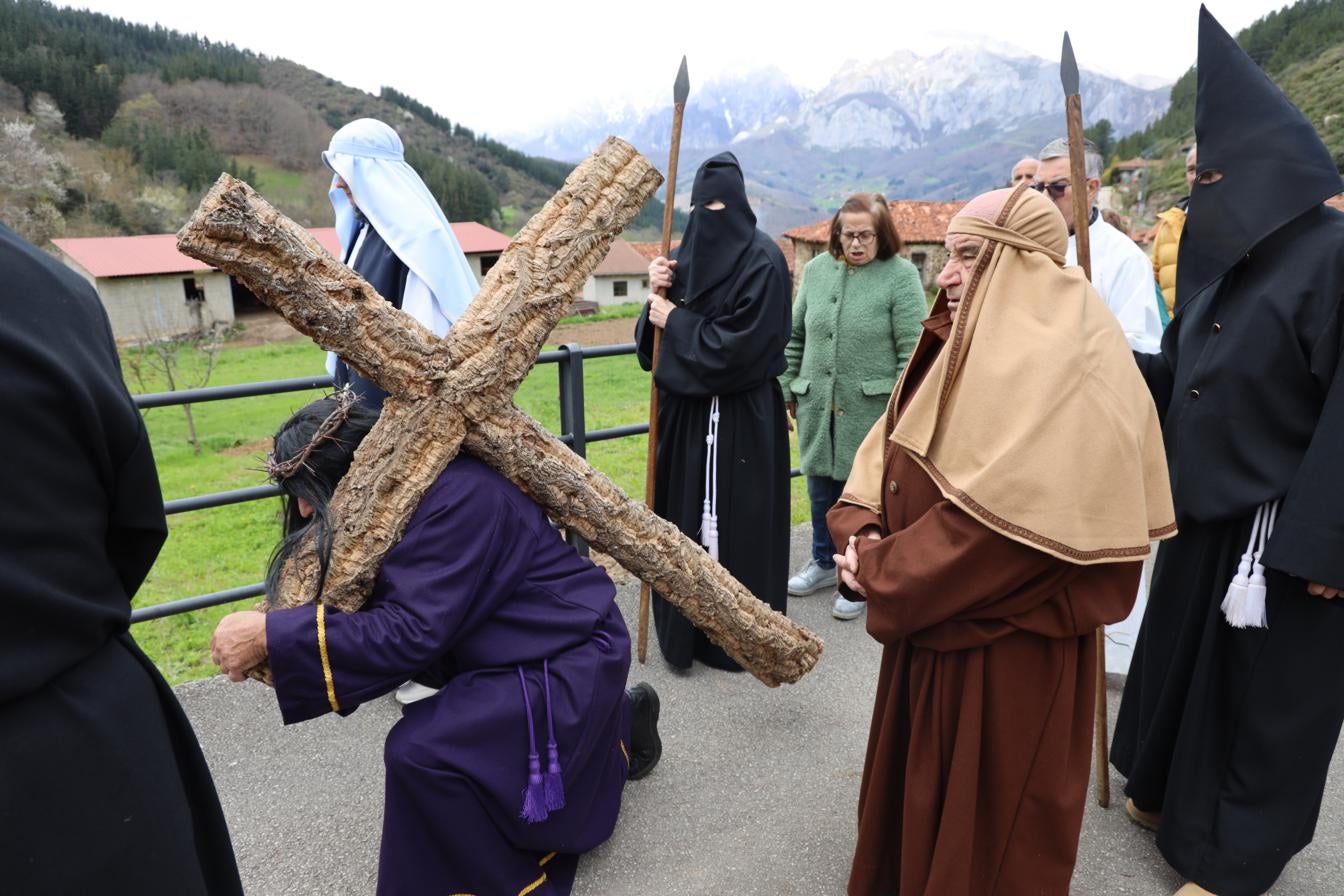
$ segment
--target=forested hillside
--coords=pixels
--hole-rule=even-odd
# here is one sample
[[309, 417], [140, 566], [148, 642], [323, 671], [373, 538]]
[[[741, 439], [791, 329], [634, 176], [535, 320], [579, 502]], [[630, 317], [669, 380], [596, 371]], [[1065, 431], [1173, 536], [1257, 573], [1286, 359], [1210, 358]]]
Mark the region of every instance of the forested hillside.
[[[1344, 44], [1344, 0], [1300, 0], [1296, 4], [1269, 14], [1236, 35], [1237, 42], [1310, 118], [1340, 162], [1344, 162], [1344, 121], [1337, 120], [1344, 107], [1344, 77], [1340, 65], [1340, 54]], [[1147, 128], [1116, 142], [1115, 157], [1125, 158], [1141, 155], [1150, 157], [1167, 155], [1173, 143], [1188, 144], [1193, 138], [1196, 85], [1196, 72], [1193, 66], [1171, 88], [1171, 104], [1166, 114]]]
[[[222, 169], [246, 178], [286, 214], [309, 226], [329, 223], [328, 174], [319, 157], [336, 127], [361, 116], [380, 118], [399, 130], [411, 161], [452, 220], [476, 220], [512, 232], [553, 193], [573, 166], [526, 155], [467, 128], [390, 87], [377, 96], [356, 90], [287, 60], [264, 57], [234, 46], [84, 11], [59, 9], [42, 0], [0, 0], [0, 218], [37, 244], [56, 236], [153, 233], [175, 230]], [[644, 218], [658, 226], [662, 211], [647, 207]]]

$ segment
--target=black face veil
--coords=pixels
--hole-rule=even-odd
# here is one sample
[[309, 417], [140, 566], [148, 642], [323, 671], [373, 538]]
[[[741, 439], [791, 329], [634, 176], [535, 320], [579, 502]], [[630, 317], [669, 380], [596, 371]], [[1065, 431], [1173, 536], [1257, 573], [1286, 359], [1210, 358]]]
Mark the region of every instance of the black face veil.
[[[755, 233], [756, 219], [748, 204], [741, 167], [733, 153], [724, 152], [705, 161], [697, 172], [691, 194], [692, 212], [677, 253], [678, 267], [670, 298], [682, 302], [692, 302], [721, 284], [732, 274], [739, 260], [751, 244]], [[716, 199], [725, 205], [722, 210], [711, 210], [707, 206]]]
[[1200, 173], [1214, 169], [1222, 173], [1221, 181], [1205, 184], [1197, 181], [1193, 188], [1178, 257], [1177, 303], [1184, 304], [1231, 268], [1264, 238], [1344, 189], [1333, 159], [1308, 120], [1237, 44], [1203, 5], [1200, 12], [1195, 129]]

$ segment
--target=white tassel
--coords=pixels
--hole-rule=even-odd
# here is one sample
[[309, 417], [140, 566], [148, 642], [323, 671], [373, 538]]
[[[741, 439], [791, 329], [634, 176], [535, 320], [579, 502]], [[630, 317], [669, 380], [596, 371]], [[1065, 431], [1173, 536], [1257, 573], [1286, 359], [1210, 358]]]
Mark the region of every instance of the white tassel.
[[[1264, 567], [1260, 561], [1273, 530], [1279, 504], [1278, 500], [1265, 503], [1258, 509], [1250, 541], [1222, 606], [1225, 617], [1230, 625], [1236, 628], [1267, 628], [1267, 586]], [[1245, 575], [1249, 564], [1249, 576]]]
[[1254, 556], [1253, 554], [1264, 515], [1264, 506], [1257, 508], [1250, 537], [1245, 551], [1241, 557], [1237, 571], [1228, 587], [1226, 594], [1220, 608], [1228, 622], [1235, 627], [1242, 627], [1240, 621], [1243, 616]]
[[706, 437], [707, 451], [704, 499], [702, 505], [701, 542], [714, 561], [719, 561], [719, 536], [717, 522], [717, 478], [719, 407], [719, 399], [716, 395], [711, 401], [708, 430]]

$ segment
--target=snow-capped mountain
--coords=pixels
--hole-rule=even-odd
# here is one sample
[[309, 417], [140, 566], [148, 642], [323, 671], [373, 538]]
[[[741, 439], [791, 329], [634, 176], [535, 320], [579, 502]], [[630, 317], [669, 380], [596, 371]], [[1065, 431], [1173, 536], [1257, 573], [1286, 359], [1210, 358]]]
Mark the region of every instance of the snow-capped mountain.
[[[1057, 62], [961, 45], [925, 57], [903, 50], [877, 61], [848, 63], [815, 95], [795, 85], [777, 67], [723, 80], [692, 90], [683, 126], [683, 146], [695, 149], [715, 149], [788, 131], [812, 146], [833, 151], [859, 147], [901, 151], [923, 147], [940, 138], [989, 124], [1008, 130], [1040, 116], [1058, 113], [1063, 106]], [[666, 149], [671, 121], [665, 104], [647, 104], [641, 109], [629, 103], [606, 109], [596, 106], [576, 111], [534, 133], [505, 135], [507, 140], [529, 153], [574, 160], [584, 157], [609, 134], [619, 134], [647, 153]], [[1082, 85], [1087, 120], [1110, 119], [1117, 137], [1141, 128], [1164, 111], [1168, 102], [1166, 89], [1145, 90], [1114, 78], [1083, 72]]]
[[[820, 91], [805, 90], [776, 68], [693, 87], [683, 124], [681, 168], [688, 175], [701, 160], [725, 148], [734, 151], [742, 162], [761, 227], [772, 233], [822, 217], [854, 190], [880, 190], [892, 198], [957, 199], [1005, 183], [1011, 163], [1064, 133], [1063, 98], [1057, 63], [1001, 47], [960, 44], [926, 57], [902, 50], [880, 60], [846, 63]], [[507, 134], [506, 141], [530, 153], [568, 160], [582, 159], [610, 133], [624, 137], [657, 163], [666, 158], [671, 122], [667, 101], [583, 109], [530, 134]], [[1083, 71], [1081, 81], [1086, 124], [1108, 118], [1117, 137], [1138, 130], [1162, 114], [1169, 104], [1167, 88], [1146, 90], [1112, 77]], [[676, 198], [683, 206], [690, 191], [683, 185]]]
[[[782, 71], [772, 68], [732, 78], [721, 79], [692, 90], [684, 117], [682, 146], [706, 148], [721, 147], [764, 132], [777, 125], [789, 125], [808, 95], [792, 84]], [[644, 151], [666, 150], [670, 136], [671, 123], [667, 102], [636, 104], [628, 102], [605, 107], [596, 103], [576, 110], [537, 133], [506, 135], [506, 141], [528, 153], [575, 161], [585, 157], [610, 134], [618, 134]]]
[[[903, 50], [877, 62], [850, 64], [800, 110], [795, 122], [810, 145], [836, 150], [859, 146], [903, 150], [923, 147], [936, 139], [991, 123], [1007, 130], [1038, 116], [1058, 113], [1063, 106], [1058, 64], [1034, 57], [1011, 57], [960, 46], [923, 58]], [[1165, 111], [1168, 100], [1164, 91], [1146, 91], [1112, 78], [1084, 72], [1081, 86], [1088, 120], [1109, 119], [1118, 136], [1139, 129]]]

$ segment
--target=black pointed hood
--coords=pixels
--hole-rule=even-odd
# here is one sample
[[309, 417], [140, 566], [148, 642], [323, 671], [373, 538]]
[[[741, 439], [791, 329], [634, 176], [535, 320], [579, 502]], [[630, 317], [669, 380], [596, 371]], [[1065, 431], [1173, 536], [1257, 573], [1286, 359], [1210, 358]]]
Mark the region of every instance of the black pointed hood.
[[1200, 11], [1195, 125], [1199, 172], [1216, 168], [1224, 177], [1214, 184], [1194, 184], [1178, 255], [1178, 303], [1183, 304], [1238, 263], [1258, 242], [1344, 189], [1333, 159], [1309, 121], [1251, 59], [1203, 5]]
[[[697, 172], [691, 194], [692, 211], [677, 253], [678, 267], [676, 279], [670, 292], [670, 298], [687, 303], [695, 301], [728, 279], [741, 257], [751, 245], [756, 231], [756, 218], [748, 203], [743, 173], [736, 157], [729, 151], [706, 160]], [[715, 200], [723, 201], [725, 208], [712, 211], [706, 206]]]

